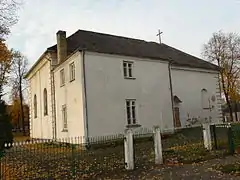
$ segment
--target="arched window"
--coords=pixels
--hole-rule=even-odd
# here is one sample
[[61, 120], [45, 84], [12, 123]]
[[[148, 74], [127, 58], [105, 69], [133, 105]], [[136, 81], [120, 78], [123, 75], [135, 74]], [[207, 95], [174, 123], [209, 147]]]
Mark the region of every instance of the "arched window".
[[201, 91], [201, 95], [202, 107], [204, 109], [209, 109], [209, 100], [208, 93], [206, 89], [202, 89]]
[[47, 95], [47, 91], [45, 87], [43, 93], [43, 99], [44, 97], [43, 101], [44, 99], [43, 103], [44, 107], [44, 114], [45, 116], [48, 115], [48, 106]]
[[34, 118], [37, 118], [37, 97], [35, 93], [34, 98], [33, 102], [34, 101], [33, 103], [34, 105]]

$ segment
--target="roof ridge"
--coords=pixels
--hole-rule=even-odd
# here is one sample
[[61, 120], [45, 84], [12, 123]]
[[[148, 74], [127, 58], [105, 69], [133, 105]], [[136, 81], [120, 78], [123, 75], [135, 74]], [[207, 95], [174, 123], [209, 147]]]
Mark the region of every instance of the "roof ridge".
[[151, 41], [147, 41], [142, 39], [135, 38], [124, 36], [117, 35], [113, 34], [109, 34], [100, 32], [87, 30], [79, 29], [75, 32], [75, 33], [71, 35], [71, 36], [78, 33], [78, 32], [83, 31], [89, 33], [97, 34], [107, 36], [119, 38], [125, 38], [123, 39], [133, 40], [145, 42], [149, 42]]

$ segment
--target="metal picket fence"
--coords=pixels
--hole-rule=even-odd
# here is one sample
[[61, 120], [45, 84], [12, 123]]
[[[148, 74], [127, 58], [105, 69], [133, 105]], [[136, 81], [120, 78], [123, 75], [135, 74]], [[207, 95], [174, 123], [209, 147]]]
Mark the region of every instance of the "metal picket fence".
[[109, 173], [124, 169], [124, 158], [123, 143], [124, 135], [115, 135], [113, 136], [109, 136], [93, 138], [88, 138], [88, 143], [84, 143], [82, 138], [79, 137], [73, 138], [60, 139], [56, 141], [50, 140], [34, 140], [27, 142], [21, 142], [5, 145], [11, 147], [2, 152], [1, 165], [1, 179], [4, 180], [12, 179], [16, 180], [31, 179], [80, 179], [84, 178], [88, 179], [92, 179], [104, 173]]
[[[127, 173], [126, 164], [124, 143], [126, 143], [126, 134], [118, 134], [110, 136], [94, 137], [86, 139], [80, 137], [52, 140], [43, 139], [41, 140], [34, 140], [23, 142], [19, 142], [5, 145], [7, 148], [0, 155], [0, 170], [1, 180], [5, 180], [12, 179], [16, 180], [29, 179], [99, 179], [107, 179], [123, 177]], [[216, 157], [216, 155], [221, 156], [223, 152], [209, 151], [204, 147], [203, 134], [203, 129], [201, 125], [195, 127], [177, 128], [164, 132], [164, 130], [161, 131], [161, 141], [164, 163], [189, 163], [198, 162]], [[133, 143], [134, 161], [135, 169], [139, 170], [151, 167], [155, 164], [156, 157], [154, 137], [156, 137], [152, 129], [141, 128], [132, 131]], [[216, 126], [212, 126], [212, 131], [214, 131], [217, 141], [218, 148], [221, 145], [220, 140], [229, 136], [229, 131]], [[240, 141], [235, 140], [240, 138], [240, 128], [234, 128], [232, 125], [232, 135], [235, 146], [239, 141], [240, 148]]]

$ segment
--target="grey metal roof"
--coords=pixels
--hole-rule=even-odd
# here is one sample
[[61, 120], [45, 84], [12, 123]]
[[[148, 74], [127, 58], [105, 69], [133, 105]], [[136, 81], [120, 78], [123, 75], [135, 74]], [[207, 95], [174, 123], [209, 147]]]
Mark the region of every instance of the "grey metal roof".
[[[142, 40], [124, 37], [94, 32], [83, 30], [79, 30], [67, 38], [67, 50], [69, 55], [78, 49], [83, 49], [87, 51], [110, 54], [130, 56], [135, 57], [156, 59], [165, 60], [167, 61], [172, 60], [173, 65], [180, 66], [198, 68], [206, 69], [211, 70], [219, 70], [218, 66], [186, 53], [175, 48], [169, 46], [165, 44], [159, 44], [155, 42], [149, 42]], [[50, 50], [57, 51], [57, 46], [55, 45], [47, 49]]]

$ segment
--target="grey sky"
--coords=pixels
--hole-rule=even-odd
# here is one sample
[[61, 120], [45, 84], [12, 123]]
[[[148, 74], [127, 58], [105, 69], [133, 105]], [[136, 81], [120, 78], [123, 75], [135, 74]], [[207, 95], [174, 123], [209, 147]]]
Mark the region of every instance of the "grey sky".
[[44, 51], [48, 47], [55, 43], [55, 33], [59, 30], [66, 30], [68, 36], [79, 29], [90, 30], [130, 37], [138, 38], [150, 41], [158, 41], [156, 35], [159, 27], [163, 32], [162, 41], [167, 44], [187, 52], [196, 56], [200, 56], [202, 46], [211, 36], [213, 32], [220, 30], [228, 32], [240, 32], [240, 25], [239, 21], [240, 13], [240, 1], [236, 0], [203, 0], [199, 1], [187, 0], [26, 0], [19, 13], [19, 22], [13, 27], [11, 35], [8, 40], [8, 45], [23, 52], [29, 59], [32, 65]]

